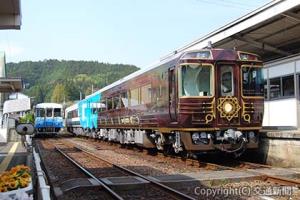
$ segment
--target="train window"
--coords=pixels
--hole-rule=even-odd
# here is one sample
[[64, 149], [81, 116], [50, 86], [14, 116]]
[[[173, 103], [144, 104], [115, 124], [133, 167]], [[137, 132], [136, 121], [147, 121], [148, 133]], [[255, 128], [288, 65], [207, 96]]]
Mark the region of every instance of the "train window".
[[243, 89], [243, 95], [246, 96], [263, 96], [264, 94], [264, 82], [262, 68], [254, 67], [242, 67]]
[[130, 105], [133, 106], [139, 105], [139, 88], [137, 88], [130, 91], [130, 93], [131, 97], [130, 95]]
[[36, 110], [37, 116], [38, 117], [45, 117], [45, 110], [43, 108], [39, 108]]
[[281, 79], [279, 78], [272, 78], [274, 79], [270, 79], [270, 99], [272, 99], [281, 97]]
[[294, 96], [294, 76], [292, 75], [290, 76], [282, 77], [282, 84], [283, 96], [287, 97], [290, 96], [288, 97]]
[[61, 109], [59, 108], [54, 108], [54, 117], [61, 117]]
[[112, 98], [107, 98], [107, 102], [106, 103], [108, 111], [109, 109], [110, 111], [113, 107], [113, 105]]
[[106, 111], [105, 100], [102, 100], [100, 103], [100, 109], [99, 107], [100, 112], [102, 112]]
[[113, 107], [114, 109], [118, 109], [121, 108], [120, 99], [119, 95], [118, 97], [114, 97], [113, 100]]
[[223, 65], [221, 68], [221, 96], [232, 96], [234, 95], [233, 80], [233, 67], [229, 65]]
[[201, 51], [197, 52], [189, 52], [184, 55], [181, 59], [195, 59], [193, 58], [200, 59], [211, 59], [211, 52], [209, 51]]
[[97, 108], [92, 108], [92, 114], [97, 114], [99, 109]]
[[141, 103], [144, 104], [151, 103], [151, 85], [149, 84], [147, 85], [142, 87], [141, 90]]
[[121, 107], [128, 107], [128, 102], [129, 104], [128, 99], [128, 93], [127, 92], [123, 92], [121, 95]]
[[266, 101], [268, 98], [268, 87], [267, 80], [264, 80], [264, 97]]
[[47, 108], [46, 111], [46, 117], [52, 117], [52, 108]]
[[78, 116], [78, 109], [74, 110], [73, 109], [72, 114], [73, 118], [77, 118]]
[[212, 67], [210, 66], [190, 65], [184, 65], [181, 70], [182, 82], [182, 96], [211, 96], [212, 94]]

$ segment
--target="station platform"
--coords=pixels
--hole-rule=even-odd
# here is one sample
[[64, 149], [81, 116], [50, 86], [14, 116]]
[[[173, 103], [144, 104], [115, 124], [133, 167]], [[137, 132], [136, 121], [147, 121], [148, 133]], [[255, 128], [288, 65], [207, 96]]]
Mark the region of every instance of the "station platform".
[[21, 165], [22, 164], [31, 166], [30, 155], [27, 150], [24, 146], [21, 140], [21, 137], [14, 132], [10, 135], [10, 141], [6, 143], [0, 143], [0, 173], [1, 173], [17, 165]]
[[287, 167], [292, 168], [290, 167], [300, 168], [300, 161], [299, 157], [300, 153], [300, 130], [263, 130], [260, 135], [261, 136], [260, 140], [260, 144], [259, 151], [261, 155], [259, 156], [263, 159], [261, 161], [265, 163], [273, 166], [282, 167]]

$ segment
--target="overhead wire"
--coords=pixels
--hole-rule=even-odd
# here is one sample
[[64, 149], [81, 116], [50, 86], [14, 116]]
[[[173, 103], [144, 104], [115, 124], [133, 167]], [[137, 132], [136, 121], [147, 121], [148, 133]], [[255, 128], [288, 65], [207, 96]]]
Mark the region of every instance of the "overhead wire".
[[243, 6], [248, 7], [253, 7], [254, 8], [258, 6], [254, 4], [248, 4], [251, 2], [244, 3], [246, 2], [242, 2], [239, 0], [235, 1], [237, 0], [214, 0], [216, 1], [220, 1], [226, 3], [230, 3], [231, 4]]
[[256, 7], [256, 5], [252, 5], [238, 2], [227, 0], [216, 0], [212, 1], [208, 0], [196, 0], [207, 4], [208, 4], [220, 6], [233, 8], [240, 9], [251, 10]]

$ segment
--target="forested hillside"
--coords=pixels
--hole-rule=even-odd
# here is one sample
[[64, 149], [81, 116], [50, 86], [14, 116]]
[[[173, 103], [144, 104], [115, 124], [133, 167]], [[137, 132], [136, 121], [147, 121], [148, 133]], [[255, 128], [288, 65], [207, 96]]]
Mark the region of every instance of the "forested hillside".
[[83, 99], [87, 95], [91, 94], [92, 88], [95, 91], [139, 69], [135, 66], [131, 65], [102, 63], [91, 61], [73, 61], [45, 60], [36, 62], [29, 61], [16, 63], [7, 63], [6, 68], [8, 77], [21, 77], [26, 87], [23, 92], [27, 95], [34, 98], [34, 103], [47, 102], [56, 102], [60, 103], [65, 100], [66, 102], [71, 101], [79, 100], [81, 91]]

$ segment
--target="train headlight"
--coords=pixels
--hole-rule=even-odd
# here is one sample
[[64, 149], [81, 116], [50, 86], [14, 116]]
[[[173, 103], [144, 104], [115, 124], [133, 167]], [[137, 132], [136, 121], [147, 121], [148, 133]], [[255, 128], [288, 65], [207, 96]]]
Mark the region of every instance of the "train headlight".
[[208, 134], [206, 132], [203, 132], [199, 133], [192, 133], [192, 141], [193, 143], [198, 145], [199, 144], [208, 144], [209, 142]]
[[194, 142], [199, 140], [200, 138], [199, 133], [193, 133], [192, 135], [192, 139]]
[[223, 108], [226, 113], [228, 113], [232, 112], [233, 108], [232, 104], [228, 102], [225, 102]]
[[258, 136], [255, 132], [251, 131], [248, 133], [249, 142], [250, 141], [251, 141], [255, 143], [259, 142], [258, 141]]
[[249, 131], [249, 138], [251, 139], [255, 138], [255, 134], [252, 130], [250, 133]]
[[207, 138], [207, 134], [205, 132], [201, 132], [200, 134], [200, 138], [203, 138], [201, 139], [206, 138]]

